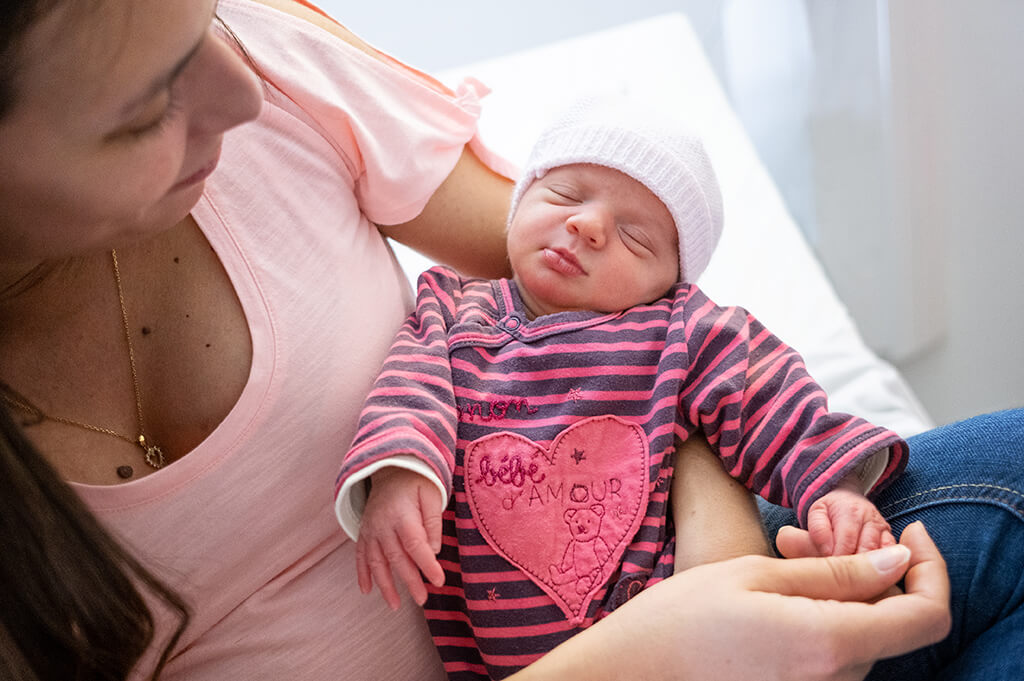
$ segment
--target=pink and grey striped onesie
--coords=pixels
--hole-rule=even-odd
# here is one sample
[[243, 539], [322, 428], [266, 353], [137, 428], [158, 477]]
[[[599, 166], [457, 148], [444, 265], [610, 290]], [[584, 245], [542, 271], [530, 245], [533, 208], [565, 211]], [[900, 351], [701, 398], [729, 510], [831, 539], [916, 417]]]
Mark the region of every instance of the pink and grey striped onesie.
[[448, 493], [440, 561], [446, 572], [446, 585], [431, 591], [424, 610], [450, 679], [505, 678], [673, 571], [674, 535], [668, 499], [676, 441], [700, 430], [732, 476], [769, 501], [794, 508], [803, 522], [810, 504], [876, 452], [890, 447], [889, 460], [873, 489], [886, 485], [905, 467], [907, 447], [896, 434], [852, 416], [828, 412], [825, 394], [807, 373], [800, 357], [742, 308], [717, 306], [693, 284], [676, 284], [662, 299], [617, 313], [563, 312], [528, 320], [514, 281], [468, 279], [440, 266], [420, 276], [417, 309], [404, 324], [361, 415], [358, 433], [337, 480], [339, 492], [346, 480], [395, 457], [414, 458]]

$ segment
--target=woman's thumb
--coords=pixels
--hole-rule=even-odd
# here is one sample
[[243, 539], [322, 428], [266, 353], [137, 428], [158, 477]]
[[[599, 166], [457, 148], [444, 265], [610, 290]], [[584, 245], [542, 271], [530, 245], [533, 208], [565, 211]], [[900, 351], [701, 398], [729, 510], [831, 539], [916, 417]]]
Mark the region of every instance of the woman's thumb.
[[878, 596], [898, 581], [906, 573], [912, 552], [904, 545], [894, 545], [864, 553], [835, 557], [786, 559], [773, 561], [770, 569], [762, 570], [752, 585], [761, 590], [787, 595], [844, 601], [868, 601]]

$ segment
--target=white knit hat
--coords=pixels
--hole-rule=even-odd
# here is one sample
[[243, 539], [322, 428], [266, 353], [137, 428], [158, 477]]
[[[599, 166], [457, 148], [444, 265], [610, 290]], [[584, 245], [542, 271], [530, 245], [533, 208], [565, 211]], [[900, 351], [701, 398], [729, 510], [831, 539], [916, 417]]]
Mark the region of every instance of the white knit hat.
[[639, 111], [607, 98], [584, 100], [576, 103], [543, 131], [534, 146], [513, 192], [509, 216], [510, 223], [523, 194], [533, 181], [553, 168], [578, 163], [597, 164], [617, 170], [642, 183], [664, 203], [673, 217], [678, 232], [680, 271], [680, 281], [694, 282], [704, 270], [721, 234], [723, 222], [722, 200], [717, 180], [700, 138], [679, 121], [658, 117], [648, 110]]

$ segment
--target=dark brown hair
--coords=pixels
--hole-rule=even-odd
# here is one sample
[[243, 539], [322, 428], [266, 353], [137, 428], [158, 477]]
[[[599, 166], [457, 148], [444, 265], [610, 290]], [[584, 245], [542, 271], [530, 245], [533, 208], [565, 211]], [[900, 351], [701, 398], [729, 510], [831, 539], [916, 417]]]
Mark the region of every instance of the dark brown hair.
[[27, 440], [7, 410], [0, 405], [0, 585], [0, 678], [36, 681], [122, 681], [154, 639], [154, 620], [139, 588], [168, 606], [180, 622], [162, 653], [152, 677], [157, 678], [190, 618], [183, 600], [144, 567], [104, 530], [86, 506]]
[[8, 112], [14, 101], [16, 88], [15, 78], [19, 64], [18, 51], [22, 38], [35, 23], [52, 10], [60, 0], [0, 0], [0, 119]]
[[[6, 115], [14, 104], [17, 94], [17, 74], [21, 63], [19, 50], [24, 37], [34, 25], [61, 4], [61, 0], [0, 0], [0, 120]], [[228, 38], [234, 43], [245, 60], [261, 80], [266, 84], [265, 75], [251, 57], [239, 39], [220, 18], [216, 17]]]

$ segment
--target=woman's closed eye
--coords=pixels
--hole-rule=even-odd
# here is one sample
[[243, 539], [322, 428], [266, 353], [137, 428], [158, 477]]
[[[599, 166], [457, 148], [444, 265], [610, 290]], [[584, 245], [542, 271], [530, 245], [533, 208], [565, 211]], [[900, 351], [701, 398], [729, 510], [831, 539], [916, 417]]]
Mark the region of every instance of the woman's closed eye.
[[165, 96], [154, 100], [154, 105], [150, 106], [133, 121], [111, 133], [107, 139], [118, 141], [131, 141], [157, 134], [176, 118], [182, 109], [181, 96], [176, 92], [176, 88], [171, 87]]
[[125, 130], [125, 133], [137, 139], [143, 137], [159, 132], [174, 119], [181, 109], [180, 104], [177, 97], [173, 97], [169, 100], [167, 105], [159, 115], [145, 123], [136, 126], [132, 126]]

